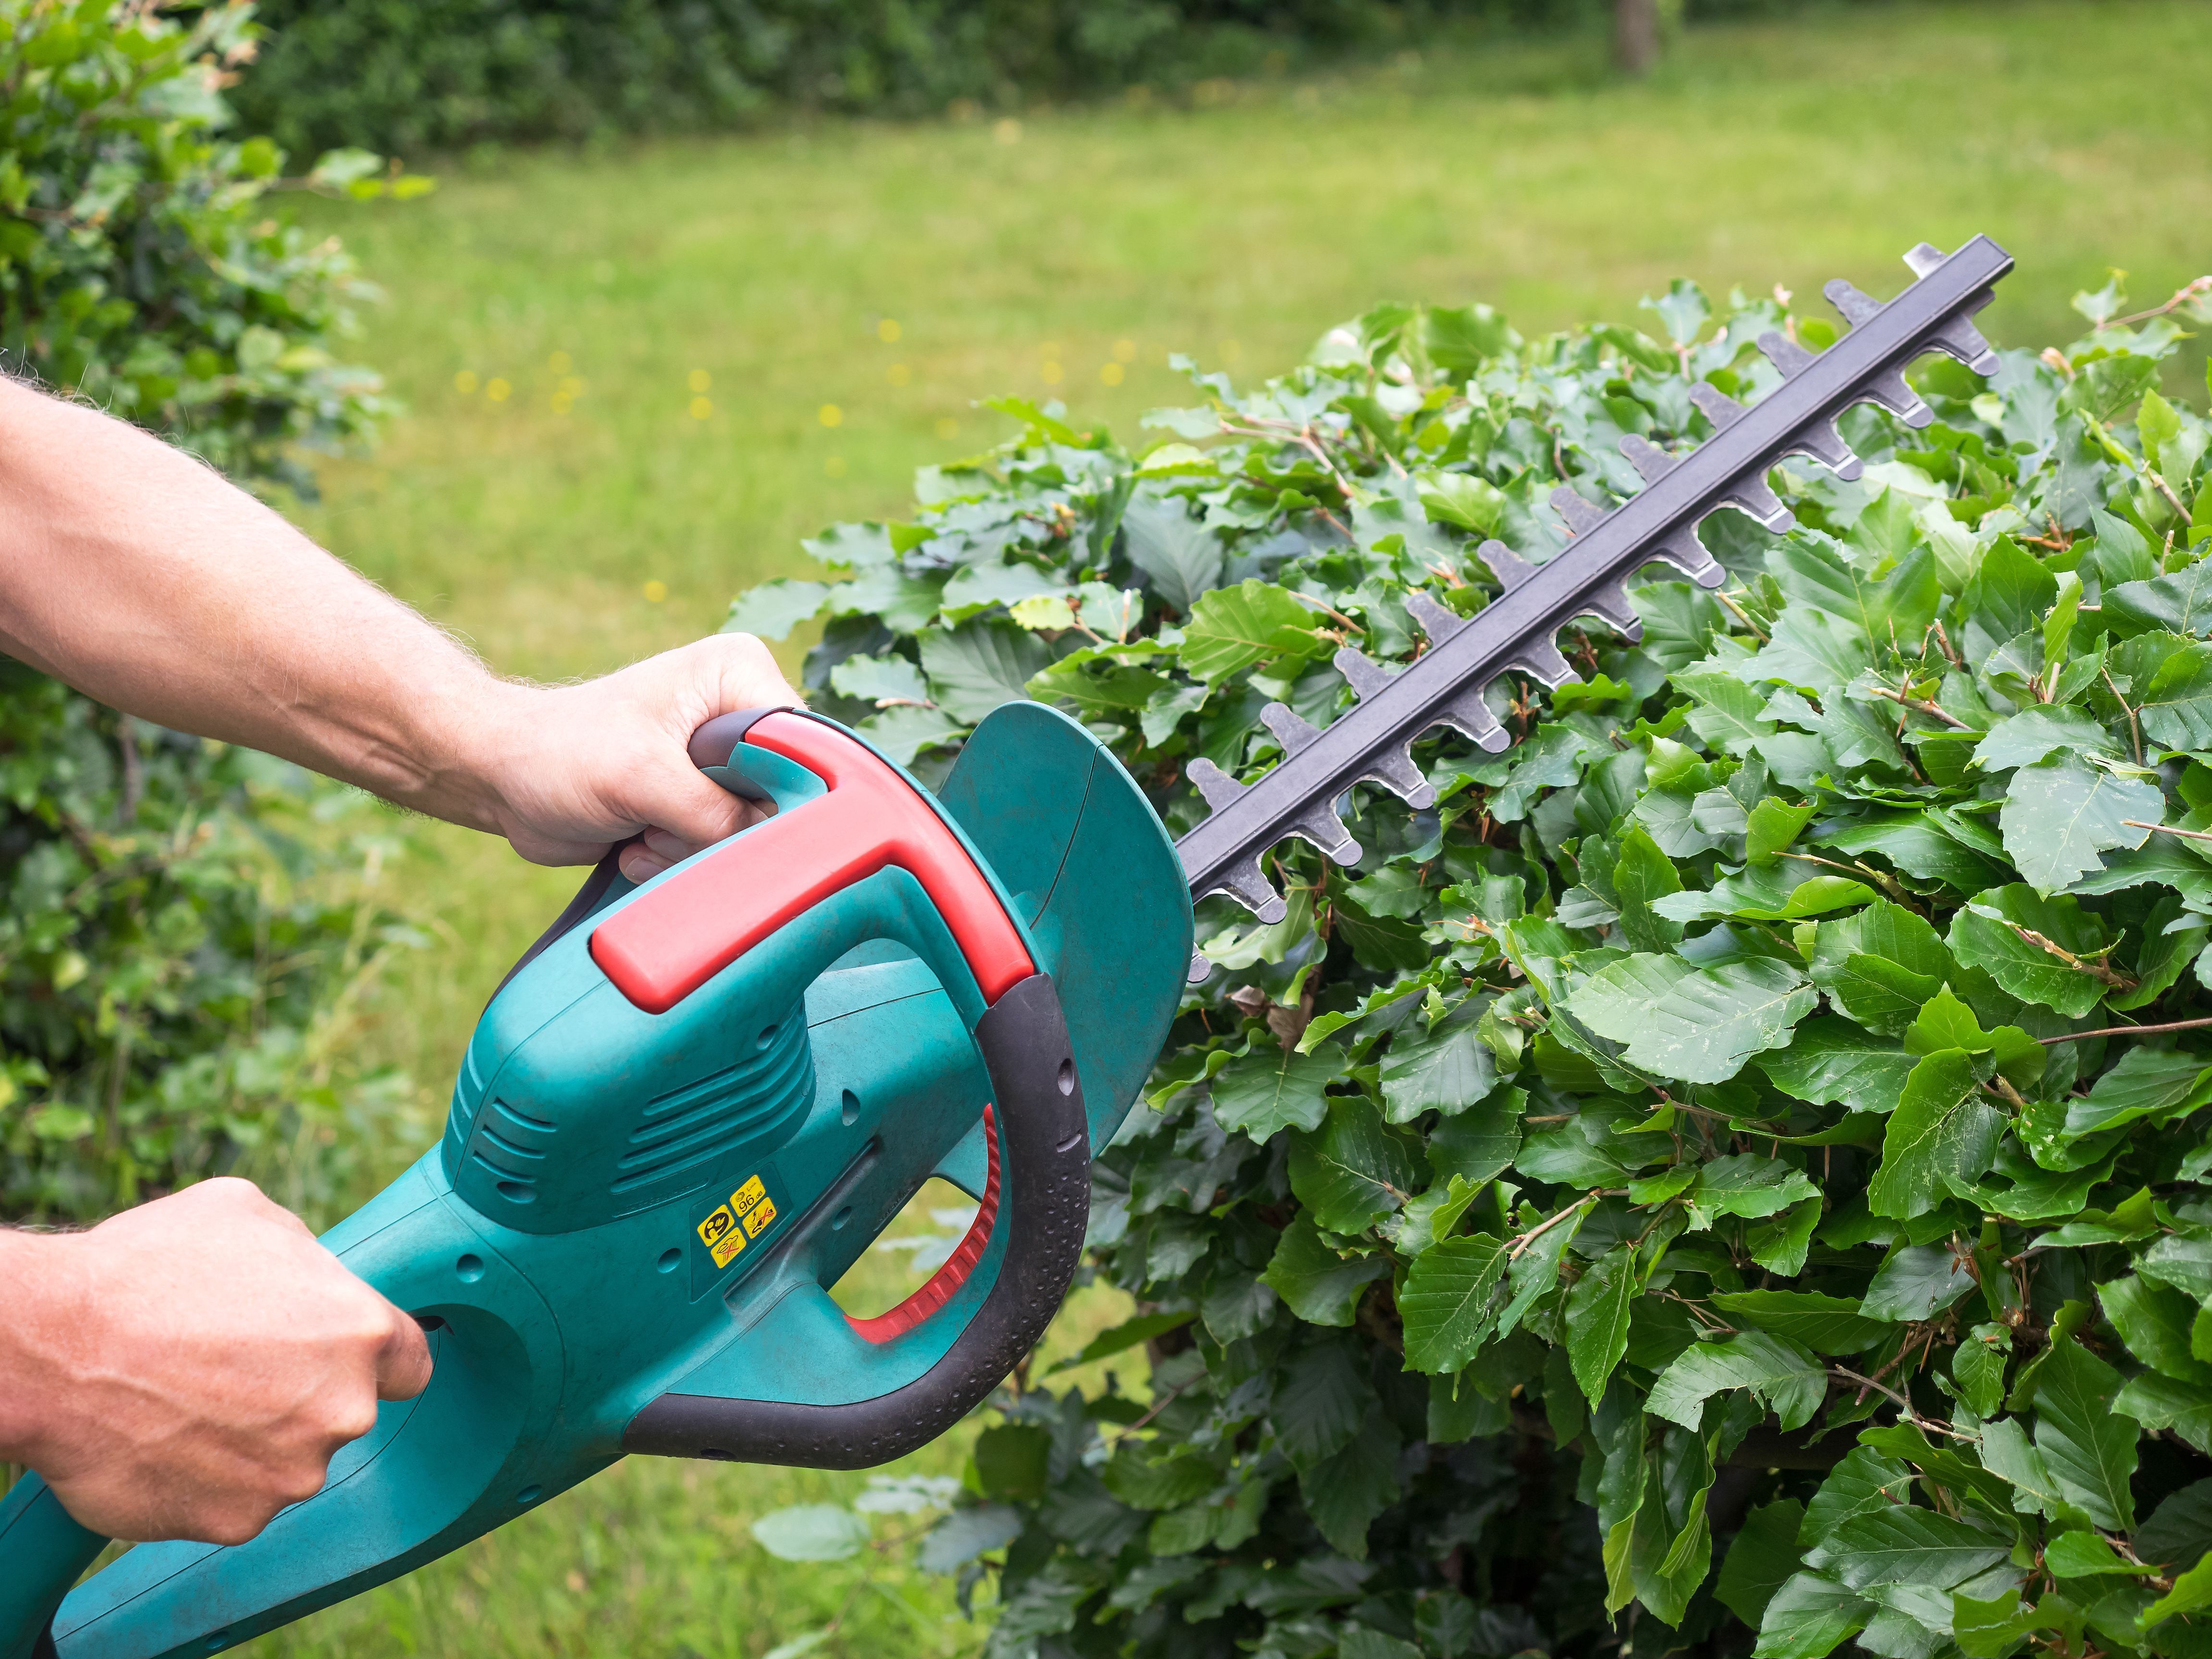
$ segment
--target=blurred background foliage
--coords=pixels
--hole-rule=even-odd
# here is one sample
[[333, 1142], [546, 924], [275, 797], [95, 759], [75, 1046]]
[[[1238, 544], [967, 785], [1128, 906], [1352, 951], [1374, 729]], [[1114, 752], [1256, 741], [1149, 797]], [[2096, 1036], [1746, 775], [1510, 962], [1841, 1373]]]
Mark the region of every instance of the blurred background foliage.
[[[238, 97], [246, 120], [289, 145], [363, 145], [412, 154], [488, 142], [726, 129], [793, 110], [914, 116], [945, 111], [1016, 111], [1042, 100], [1085, 100], [1138, 86], [1173, 93], [1224, 77], [1280, 74], [1431, 40], [1438, 32], [1592, 32], [1616, 18], [1625, 42], [1683, 16], [1680, 0], [264, 0], [258, 11], [271, 33], [261, 65]], [[1691, 18], [1793, 10], [1804, 0], [1690, 0]]]
[[[278, 762], [121, 717], [18, 663], [0, 665], [0, 1219], [88, 1220], [214, 1173], [246, 1174], [312, 1218], [335, 1219], [385, 1146], [419, 1133], [404, 1078], [360, 1060], [362, 1030], [382, 963], [412, 937], [374, 891], [391, 836], [348, 829], [352, 798]], [[219, 88], [252, 53], [251, 9], [217, 6], [182, 21], [143, 6], [10, 4], [0, 9], [0, 343], [9, 368], [175, 439], [247, 487], [289, 494], [313, 487], [303, 452], [360, 441], [387, 410], [376, 374], [336, 355], [367, 288], [337, 240], [270, 214], [270, 191], [289, 182], [335, 192], [381, 168], [374, 155], [327, 155], [305, 179], [283, 179], [283, 153], [265, 137], [234, 137]]]

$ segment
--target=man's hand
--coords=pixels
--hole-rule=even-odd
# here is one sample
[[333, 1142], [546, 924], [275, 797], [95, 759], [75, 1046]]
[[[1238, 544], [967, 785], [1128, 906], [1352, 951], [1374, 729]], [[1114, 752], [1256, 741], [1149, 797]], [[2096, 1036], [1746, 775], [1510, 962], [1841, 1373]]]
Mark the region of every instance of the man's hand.
[[76, 1521], [105, 1535], [137, 1540], [176, 1537], [232, 1545], [254, 1537], [280, 1510], [319, 1492], [332, 1454], [374, 1425], [377, 1401], [411, 1399], [430, 1381], [430, 1352], [418, 1325], [349, 1272], [292, 1216], [243, 1180], [216, 1179], [119, 1215], [82, 1234], [0, 1234], [0, 1282], [8, 1285], [6, 1325], [0, 1327], [0, 1455], [37, 1469]]
[[643, 833], [644, 842], [625, 851], [620, 865], [626, 878], [639, 882], [757, 820], [763, 810], [707, 780], [688, 757], [687, 744], [696, 729], [717, 715], [751, 708], [800, 704], [764, 645], [751, 635], [716, 635], [645, 660], [598, 680], [562, 688], [526, 690], [504, 702], [504, 717], [490, 728], [495, 741], [482, 763], [496, 795], [493, 822], [524, 857], [544, 865], [594, 862], [612, 843]]

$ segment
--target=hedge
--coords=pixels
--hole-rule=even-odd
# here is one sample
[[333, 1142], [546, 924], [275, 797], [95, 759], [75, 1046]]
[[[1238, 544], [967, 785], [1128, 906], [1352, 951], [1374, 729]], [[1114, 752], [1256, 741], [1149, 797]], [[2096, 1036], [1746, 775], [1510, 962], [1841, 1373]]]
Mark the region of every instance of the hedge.
[[[294, 1206], [325, 1217], [369, 1174], [414, 1101], [404, 1078], [366, 1072], [352, 1055], [380, 958], [409, 938], [365, 885], [382, 848], [326, 821], [343, 802], [294, 767], [131, 720], [5, 658], [0, 664], [0, 1220], [86, 1220], [213, 1172], [254, 1175]], [[187, 27], [138, 5], [15, 3], [0, 11], [0, 350], [8, 368], [179, 441], [249, 487], [304, 488], [299, 448], [360, 441], [385, 409], [378, 377], [336, 355], [353, 307], [369, 295], [335, 239], [309, 237], [270, 210], [284, 157], [268, 139], [227, 137], [219, 85], [251, 52], [247, 8], [214, 6]], [[319, 188], [385, 190], [376, 156], [326, 156], [308, 176]]]
[[291, 147], [352, 144], [411, 154], [491, 141], [589, 137], [609, 132], [725, 128], [789, 108], [899, 114], [936, 113], [963, 100], [983, 108], [1089, 96], [1139, 82], [1165, 88], [1415, 41], [1438, 24], [1469, 21], [1558, 27], [1608, 16], [1606, 0], [1298, 0], [1284, 6], [1243, 0], [263, 0], [258, 10], [272, 35], [237, 102], [246, 120]]
[[[1213, 972], [1188, 994], [1146, 1097], [1097, 1165], [1089, 1260], [1139, 1311], [1076, 1358], [1111, 1372], [1099, 1389], [1027, 1370], [1010, 1382], [924, 1561], [997, 1590], [993, 1655], [1333, 1655], [1352, 1659], [1681, 1651], [1818, 1659], [1847, 1643], [1884, 1659], [2212, 1653], [2212, 504], [2205, 416], [2160, 379], [2187, 319], [2212, 320], [2212, 278], [2130, 319], [2116, 287], [2078, 299], [2090, 331], [2062, 349], [2008, 351], [1987, 383], [1942, 358], [1915, 374], [1936, 420], [1918, 432], [1863, 406], [1844, 422], [1868, 470], [1856, 484], [1794, 460], [1773, 474], [1798, 523], [1780, 538], [1726, 511], [1705, 526], [1729, 580], [1711, 593], [1654, 566], [1635, 588], [1641, 643], [1589, 626], [1561, 637], [1583, 678], [1550, 692], [1516, 677], [1491, 694], [1518, 744], [1493, 757], [1439, 730], [1415, 748], [1440, 804], [1422, 812], [1364, 785], [1347, 802], [1364, 858], [1343, 870], [1294, 841], [1268, 860], [1291, 909], [1274, 927], [1210, 899], [1197, 929]], [[992, 707], [1026, 696], [1059, 703], [1110, 742], [1177, 833], [1202, 815], [1187, 770], [1199, 755], [1249, 781], [1279, 758], [1259, 710], [1276, 698], [1322, 725], [1349, 706], [1339, 646], [1403, 662], [1421, 648], [1410, 592], [1475, 614], [1498, 590], [1474, 544], [1493, 534], [1538, 562], [1565, 544], [1547, 495], [1562, 481], [1601, 505], [1639, 487], [1616, 447], [1631, 432], [1671, 448], [1706, 436], [1692, 380], [1755, 401], [1778, 378], [1752, 342], [1770, 328], [1821, 348], [1831, 323], [1680, 283], [1655, 303], [1663, 340], [1613, 325], [1526, 340], [1489, 309], [1384, 306], [1327, 335], [1308, 363], [1252, 389], [1195, 373], [1196, 404], [1154, 412], [1141, 453], [1056, 408], [1001, 402], [1022, 434], [971, 460], [924, 470], [909, 522], [843, 526], [809, 544], [826, 578], [747, 595], [733, 626], [824, 618], [805, 675], [822, 706], [931, 772]]]

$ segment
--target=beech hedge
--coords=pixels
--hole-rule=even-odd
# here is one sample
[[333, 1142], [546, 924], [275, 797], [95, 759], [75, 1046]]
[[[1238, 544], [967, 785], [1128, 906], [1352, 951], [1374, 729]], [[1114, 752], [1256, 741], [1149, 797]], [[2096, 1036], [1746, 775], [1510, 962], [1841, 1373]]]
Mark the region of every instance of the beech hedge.
[[[1862, 406], [1844, 424], [1868, 470], [1854, 484], [1794, 460], [1772, 474], [1798, 525], [1779, 538], [1729, 511], [1705, 526], [1729, 581], [1706, 592], [1654, 566], [1635, 588], [1641, 643], [1588, 626], [1561, 635], [1579, 683], [1492, 688], [1517, 744], [1493, 757], [1441, 731], [1418, 744], [1434, 809], [1361, 785], [1346, 803], [1365, 857], [1343, 870], [1294, 841], [1267, 860], [1291, 906], [1274, 927], [1210, 899], [1198, 918], [1211, 975], [1189, 991], [1146, 1096], [1097, 1165], [1089, 1260], [1139, 1311], [1078, 1357], [1112, 1371], [1098, 1389], [1025, 1368], [1006, 1388], [924, 1562], [997, 1589], [994, 1655], [1526, 1656], [1692, 1651], [1818, 1659], [1847, 1643], [1884, 1659], [2212, 1653], [2212, 552], [2211, 423], [2164, 379], [2186, 323], [2212, 321], [2212, 278], [2132, 318], [2116, 284], [2076, 300], [2088, 331], [2063, 349], [2008, 350], [1987, 382], [1940, 358], [1914, 375], [1937, 417], [1919, 432]], [[1829, 322], [1679, 283], [1654, 302], [1659, 337], [1613, 325], [1526, 339], [1488, 308], [1386, 305], [1326, 335], [1306, 364], [1249, 390], [1212, 374], [1132, 452], [1058, 408], [1004, 401], [1021, 434], [982, 456], [923, 471], [909, 521], [841, 526], [809, 544], [824, 580], [770, 584], [739, 601], [732, 624], [775, 633], [819, 615], [805, 676], [819, 705], [932, 773], [982, 714], [1021, 696], [1054, 702], [1109, 739], [1176, 833], [1203, 816], [1187, 769], [1200, 755], [1249, 781], [1279, 758], [1258, 711], [1276, 698], [1323, 725], [1352, 702], [1329, 659], [1341, 643], [1404, 661], [1423, 646], [1404, 603], [1414, 589], [1472, 615], [1498, 591], [1474, 544], [1493, 534], [1540, 562], [1567, 540], [1546, 497], [1562, 481], [1602, 505], [1639, 487], [1616, 447], [1631, 432], [1672, 449], [1708, 435], [1692, 381], [1755, 402], [1778, 379], [1753, 342], [1771, 328], [1820, 349]]]

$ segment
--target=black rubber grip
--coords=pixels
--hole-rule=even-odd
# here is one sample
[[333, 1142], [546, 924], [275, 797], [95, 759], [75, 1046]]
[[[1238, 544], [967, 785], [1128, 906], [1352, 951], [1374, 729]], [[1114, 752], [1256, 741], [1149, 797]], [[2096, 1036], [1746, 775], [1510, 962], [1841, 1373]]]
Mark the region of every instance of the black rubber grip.
[[887, 1463], [933, 1441], [967, 1416], [1039, 1340], [1067, 1292], [1080, 1256], [1090, 1212], [1089, 1125], [1063, 1013], [1053, 981], [1041, 973], [1013, 985], [981, 1018], [975, 1035], [990, 1078], [1004, 1148], [1004, 1193], [996, 1224], [1009, 1233], [995, 1283], [943, 1359], [915, 1382], [876, 1398], [842, 1405], [820, 1406], [671, 1394], [652, 1402], [631, 1421], [622, 1441], [626, 1452], [823, 1468], [857, 1469]]

